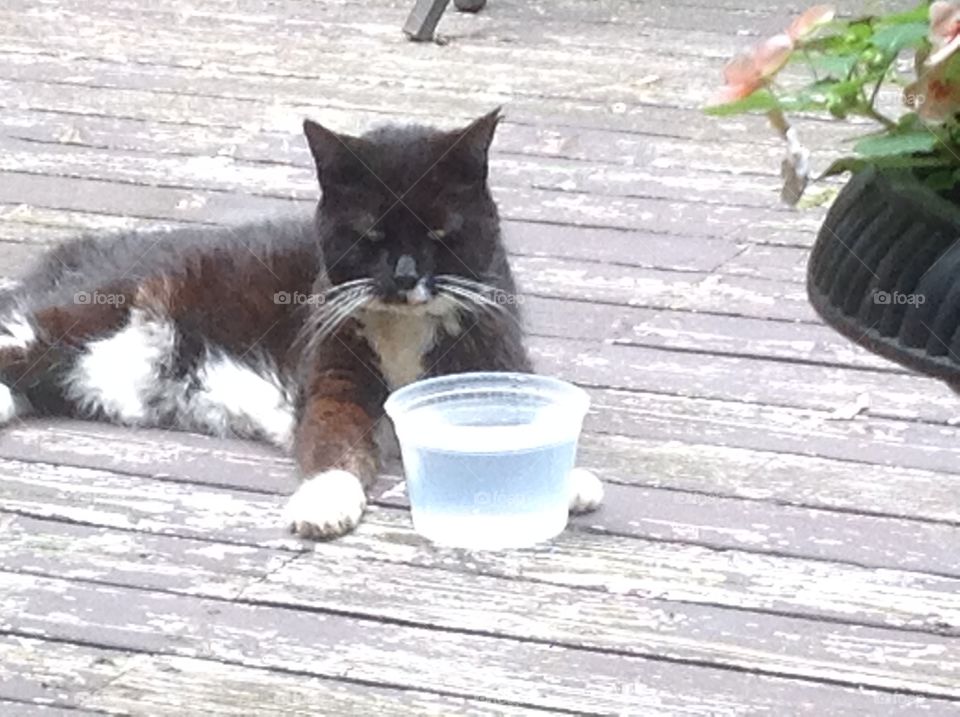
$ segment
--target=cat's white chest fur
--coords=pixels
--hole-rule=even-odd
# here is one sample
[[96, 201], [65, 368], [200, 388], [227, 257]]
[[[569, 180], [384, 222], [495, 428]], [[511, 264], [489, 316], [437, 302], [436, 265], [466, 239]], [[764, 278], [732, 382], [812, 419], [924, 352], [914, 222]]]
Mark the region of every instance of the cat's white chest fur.
[[440, 322], [438, 317], [423, 312], [363, 311], [359, 316], [362, 334], [377, 354], [381, 372], [390, 390], [394, 390], [418, 379], [428, 367], [424, 365], [424, 357], [435, 345]]

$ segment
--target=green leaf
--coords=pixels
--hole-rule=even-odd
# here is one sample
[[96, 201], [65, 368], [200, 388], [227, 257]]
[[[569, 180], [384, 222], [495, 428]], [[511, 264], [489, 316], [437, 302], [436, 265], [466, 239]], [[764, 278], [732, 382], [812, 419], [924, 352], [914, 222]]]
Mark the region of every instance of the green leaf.
[[854, 46], [860, 43], [870, 40], [874, 32], [872, 19], [866, 19], [852, 22], [846, 25], [844, 38], [847, 43]]
[[847, 81], [838, 81], [823, 85], [823, 88], [827, 91], [828, 97], [839, 98], [856, 98], [865, 83], [864, 79], [856, 79]]
[[816, 182], [824, 178], [839, 175], [848, 172], [855, 173], [860, 171], [869, 165], [866, 160], [853, 157], [843, 157], [832, 162], [816, 179]]
[[806, 40], [801, 43], [801, 49], [816, 53], [825, 53], [829, 55], [858, 54], [866, 45], [863, 38], [859, 38], [845, 34], [829, 35]]
[[897, 13], [885, 16], [882, 19], [884, 25], [916, 23], [922, 23], [927, 24], [929, 17], [929, 2], [921, 2], [918, 6], [911, 10], [900, 13]]
[[924, 179], [924, 184], [934, 191], [943, 191], [951, 189], [955, 186], [960, 178], [956, 169], [942, 169], [933, 172]]
[[767, 90], [761, 89], [740, 100], [725, 104], [706, 107], [704, 110], [706, 114], [716, 116], [726, 116], [751, 112], [765, 112], [780, 107], [778, 100]]
[[869, 159], [849, 156], [838, 159], [831, 163], [825, 171], [816, 177], [816, 181], [848, 172], [855, 173], [861, 171], [869, 166], [891, 169], [922, 168], [950, 168], [953, 172], [954, 164], [949, 157], [937, 156], [929, 156], [919, 157], [908, 155], [890, 155], [873, 157]]
[[787, 113], [814, 111], [824, 111], [827, 106], [827, 96], [823, 93], [812, 94], [804, 92], [794, 95], [790, 95], [780, 98], [780, 107]]
[[[807, 58], [816, 73], [827, 76], [837, 78], [845, 78], [857, 63], [859, 58], [859, 54], [842, 54], [844, 55], [822, 54], [812, 54]], [[802, 59], [802, 55], [795, 55], [795, 57]]]
[[886, 53], [893, 55], [908, 47], [913, 48], [920, 47], [926, 40], [929, 30], [929, 23], [925, 22], [909, 22], [901, 24], [887, 25], [877, 31], [871, 39], [871, 44], [875, 47]]
[[928, 152], [932, 151], [939, 141], [937, 137], [932, 131], [921, 129], [912, 132], [869, 136], [857, 142], [854, 149], [859, 156], [867, 158], [896, 155], [909, 155]]

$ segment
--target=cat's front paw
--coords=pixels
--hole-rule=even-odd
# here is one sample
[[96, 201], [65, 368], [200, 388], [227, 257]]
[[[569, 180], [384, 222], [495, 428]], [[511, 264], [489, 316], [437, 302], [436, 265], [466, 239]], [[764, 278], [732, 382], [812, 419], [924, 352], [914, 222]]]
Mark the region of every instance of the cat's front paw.
[[17, 409], [15, 397], [10, 389], [5, 385], [0, 382], [0, 427], [12, 421], [17, 416]]
[[359, 522], [366, 506], [366, 496], [360, 480], [351, 473], [343, 470], [329, 470], [305, 480], [289, 500], [284, 512], [284, 520], [290, 531], [300, 537], [313, 540], [328, 539], [338, 537], [352, 530]]
[[602, 483], [591, 471], [581, 468], [574, 468], [569, 475], [570, 498], [569, 509], [571, 513], [579, 514], [596, 510], [602, 502], [604, 495], [604, 489]]

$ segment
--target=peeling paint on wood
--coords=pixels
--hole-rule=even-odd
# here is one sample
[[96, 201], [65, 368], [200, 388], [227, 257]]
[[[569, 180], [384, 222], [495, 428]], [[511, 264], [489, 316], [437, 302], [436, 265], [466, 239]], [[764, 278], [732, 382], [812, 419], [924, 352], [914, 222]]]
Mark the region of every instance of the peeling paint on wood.
[[[50, 421], [0, 431], [0, 622], [40, 638], [0, 637], [0, 710], [5, 714], [270, 714], [507, 714], [577, 713], [638, 715], [955, 714], [960, 696], [958, 546], [960, 484], [953, 395], [864, 352], [822, 328], [805, 302], [803, 264], [824, 210], [799, 214], [776, 206], [778, 143], [759, 118], [706, 119], [698, 110], [724, 59], [759, 32], [784, 25], [794, 8], [779, 0], [757, 10], [738, 0], [649, 2], [494, 3], [481, 15], [445, 17], [448, 46], [413, 46], [398, 31], [410, 1], [186, 0], [155, 7], [103, 0], [9, 1], [0, 16], [0, 272], [16, 275], [43, 245], [77, 232], [218, 223], [309, 208], [316, 190], [298, 126], [305, 113], [346, 131], [401, 117], [452, 126], [504, 102], [507, 114], [494, 146], [492, 176], [541, 368], [588, 385], [594, 402], [579, 457], [609, 481], [608, 506], [542, 549], [487, 555], [435, 549], [413, 534], [397, 478], [381, 478], [367, 522], [341, 542], [309, 546], [285, 537], [276, 525], [280, 505], [295, 483], [289, 461], [265, 448], [199, 437]], [[851, 128], [801, 118], [802, 136], [824, 164]], [[870, 407], [849, 420], [833, 420], [864, 394]]]

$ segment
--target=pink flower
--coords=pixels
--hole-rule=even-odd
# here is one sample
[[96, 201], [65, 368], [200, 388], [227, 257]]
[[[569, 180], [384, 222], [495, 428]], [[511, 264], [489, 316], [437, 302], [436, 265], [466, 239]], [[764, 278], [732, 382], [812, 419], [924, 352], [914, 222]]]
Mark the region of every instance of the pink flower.
[[918, 80], [905, 89], [904, 103], [913, 108], [922, 119], [932, 122], [944, 122], [960, 112], [960, 84], [950, 77], [948, 72], [949, 62], [960, 49], [960, 3], [939, 1], [931, 4], [929, 11], [930, 28], [928, 37], [934, 49], [923, 63], [923, 67], [918, 69]]
[[797, 43], [809, 35], [817, 28], [833, 19], [835, 12], [830, 5], [817, 5], [809, 9], [793, 21], [786, 32], [780, 33], [762, 42], [751, 49], [734, 57], [724, 68], [725, 85], [711, 98], [709, 105], [717, 105], [724, 104], [745, 98], [767, 83], [787, 62]]
[[921, 118], [927, 121], [939, 123], [952, 118], [960, 109], [960, 84], [946, 80], [947, 66], [942, 63], [931, 68], [920, 76], [917, 81], [906, 88], [904, 92], [904, 100], [906, 104], [914, 109]]
[[786, 33], [794, 42], [798, 42], [808, 36], [819, 27], [833, 20], [835, 13], [835, 9], [829, 5], [818, 5], [810, 8], [792, 22]]
[[793, 41], [787, 34], [778, 34], [757, 45], [750, 50], [734, 57], [725, 67], [723, 72], [725, 84], [711, 100], [710, 105], [724, 104], [745, 98], [761, 87], [786, 64], [793, 50]]
[[930, 26], [929, 39], [933, 47], [933, 51], [927, 59], [925, 65], [930, 66], [939, 65], [951, 57], [960, 47], [960, 4], [953, 2], [939, 1], [931, 4], [929, 11]]

